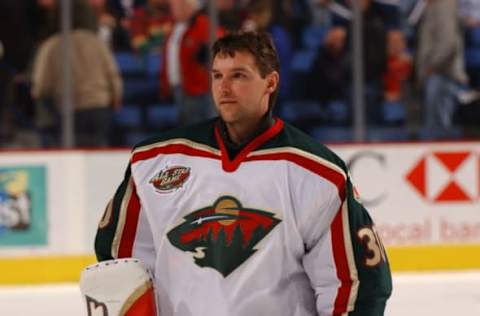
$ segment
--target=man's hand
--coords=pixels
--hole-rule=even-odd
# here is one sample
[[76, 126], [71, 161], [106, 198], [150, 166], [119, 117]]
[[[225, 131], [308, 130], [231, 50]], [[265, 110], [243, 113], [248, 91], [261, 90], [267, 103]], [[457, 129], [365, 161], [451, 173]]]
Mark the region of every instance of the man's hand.
[[114, 112], [118, 112], [121, 108], [122, 107], [122, 103], [120, 99], [116, 99], [116, 97], [112, 102], [112, 108]]

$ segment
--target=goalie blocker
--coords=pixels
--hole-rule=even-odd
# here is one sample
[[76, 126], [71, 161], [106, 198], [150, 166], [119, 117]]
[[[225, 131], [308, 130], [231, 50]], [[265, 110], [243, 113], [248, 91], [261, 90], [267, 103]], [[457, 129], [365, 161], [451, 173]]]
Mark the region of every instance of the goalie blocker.
[[82, 294], [86, 301], [88, 316], [158, 316], [155, 301], [155, 296], [152, 278], [150, 274], [138, 259], [130, 258], [125, 259], [118, 259], [100, 262], [89, 266], [82, 271], [80, 281], [80, 289]]

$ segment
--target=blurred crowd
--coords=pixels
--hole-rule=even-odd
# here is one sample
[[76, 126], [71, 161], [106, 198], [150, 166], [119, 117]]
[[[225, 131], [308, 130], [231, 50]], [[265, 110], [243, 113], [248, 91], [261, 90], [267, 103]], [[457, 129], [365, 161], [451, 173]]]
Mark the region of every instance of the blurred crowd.
[[[207, 0], [72, 0], [72, 30], [69, 39], [75, 134], [75, 145], [82, 147], [128, 146], [149, 135], [174, 126], [192, 123], [216, 115], [209, 92], [209, 42], [212, 35], [217, 37], [235, 30], [262, 30], [270, 33], [279, 53], [281, 68], [281, 85], [276, 114], [292, 122], [321, 141], [348, 141], [352, 139], [353, 106], [352, 79], [353, 52], [352, 45], [352, 0], [214, 0], [218, 12], [216, 29], [212, 31]], [[361, 33], [363, 37], [364, 101], [370, 141], [456, 139], [477, 138], [480, 134], [480, 0], [359, 0], [363, 21]], [[61, 146], [61, 129], [65, 86], [63, 61], [65, 44], [61, 36], [61, 7], [58, 0], [1, 0], [0, 5], [0, 147], [41, 148]]]

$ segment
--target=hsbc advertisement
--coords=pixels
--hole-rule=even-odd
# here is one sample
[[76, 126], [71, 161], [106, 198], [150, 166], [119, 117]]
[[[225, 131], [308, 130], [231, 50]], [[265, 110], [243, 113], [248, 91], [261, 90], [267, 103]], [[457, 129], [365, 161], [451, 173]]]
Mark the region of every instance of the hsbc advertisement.
[[364, 205], [369, 210], [386, 245], [396, 246], [443, 244], [480, 244], [480, 143], [461, 142], [459, 143], [385, 144], [377, 145], [342, 145], [330, 146], [348, 165], [354, 182], [360, 194]]

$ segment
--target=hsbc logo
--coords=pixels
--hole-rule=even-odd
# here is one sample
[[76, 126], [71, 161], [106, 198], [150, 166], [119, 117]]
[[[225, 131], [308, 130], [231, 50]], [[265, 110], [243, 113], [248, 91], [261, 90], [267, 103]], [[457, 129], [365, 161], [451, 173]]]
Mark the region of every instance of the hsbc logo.
[[406, 180], [418, 194], [428, 201], [435, 203], [462, 202], [471, 202], [480, 199], [480, 156], [476, 153], [465, 151], [445, 152], [440, 151], [427, 154], [420, 159], [406, 175]]

